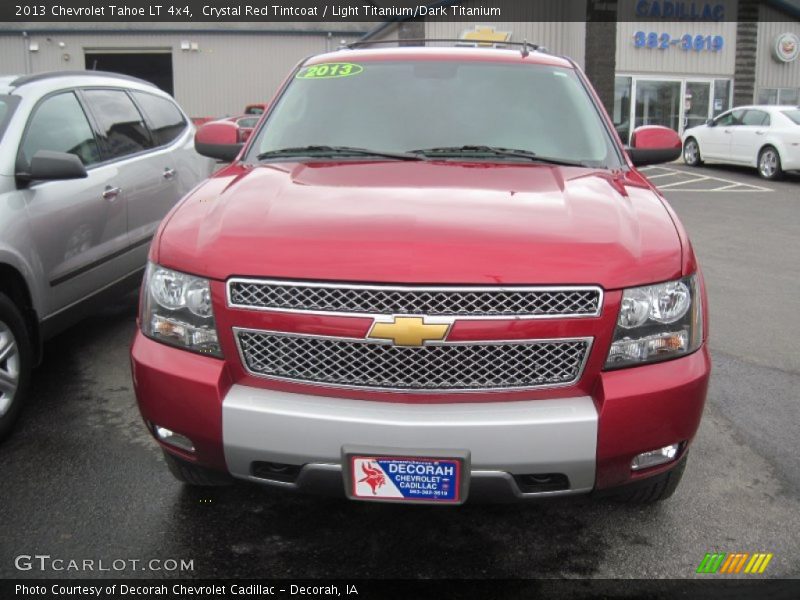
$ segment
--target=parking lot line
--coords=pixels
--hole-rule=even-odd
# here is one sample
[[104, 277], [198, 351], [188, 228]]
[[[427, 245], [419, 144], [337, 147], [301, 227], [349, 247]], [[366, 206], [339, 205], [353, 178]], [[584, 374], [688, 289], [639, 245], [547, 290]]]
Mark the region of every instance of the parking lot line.
[[653, 179], [661, 178], [666, 177], [671, 177], [676, 175], [682, 173], [682, 172], [675, 170], [670, 170], [669, 172], [656, 175], [648, 175], [648, 179], [652, 180]]
[[672, 189], [664, 189], [663, 192], [676, 192], [707, 193], [752, 193], [763, 192], [761, 193], [773, 192], [773, 190], [765, 188], [763, 189], [723, 189], [719, 188], [711, 189], [695, 189], [676, 188]]
[[[739, 193], [745, 192], [750, 193], [762, 193], [775, 191], [773, 189], [758, 185], [746, 183], [712, 175], [701, 175], [681, 169], [672, 169], [664, 167], [647, 167], [642, 170], [650, 180], [662, 178], [687, 176], [691, 178], [671, 182], [660, 185], [654, 181], [659, 190], [668, 191], [676, 191], [698, 193], [703, 192], [714, 193], [723, 192], [730, 193], [734, 192]], [[719, 183], [717, 187], [701, 188], [683, 187], [706, 181], [708, 184]]]
[[743, 184], [733, 184], [718, 188], [717, 187], [716, 191], [725, 191], [729, 190], [733, 188], [739, 187]]
[[662, 186], [658, 186], [660, 189], [664, 189], [687, 184], [694, 183], [702, 181], [711, 180], [712, 178], [706, 176], [702, 176], [693, 179], [666, 184]]

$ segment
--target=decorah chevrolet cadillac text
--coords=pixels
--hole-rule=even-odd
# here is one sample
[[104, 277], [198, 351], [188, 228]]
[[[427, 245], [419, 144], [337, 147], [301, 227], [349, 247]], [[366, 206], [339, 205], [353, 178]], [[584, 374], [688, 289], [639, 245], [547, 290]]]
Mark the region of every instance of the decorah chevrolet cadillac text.
[[201, 126], [194, 141], [200, 154], [232, 162], [184, 198], [163, 221], [151, 246], [131, 367], [140, 410], [176, 478], [191, 485], [217, 485], [240, 479], [294, 490], [344, 495], [355, 500], [456, 505], [475, 498], [503, 501], [585, 493], [612, 494], [629, 502], [650, 503], [669, 497], [678, 485], [702, 414], [710, 371], [704, 282], [686, 232], [667, 202], [635, 167], [677, 159], [683, 150], [677, 133], [661, 127], [638, 128], [624, 148], [590, 83], [575, 63], [526, 43], [503, 48], [359, 45], [306, 59], [289, 75], [250, 138], [241, 145], [235, 124], [222, 121]]

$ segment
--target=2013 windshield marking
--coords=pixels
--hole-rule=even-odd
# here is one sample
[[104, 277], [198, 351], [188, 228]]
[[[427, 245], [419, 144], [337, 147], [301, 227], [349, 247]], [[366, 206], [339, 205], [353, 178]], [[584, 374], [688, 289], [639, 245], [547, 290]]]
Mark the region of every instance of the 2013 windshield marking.
[[326, 64], [313, 65], [308, 67], [304, 67], [296, 76], [297, 79], [326, 79], [347, 77], [357, 75], [364, 71], [364, 67], [360, 65], [352, 63], [324, 63]]

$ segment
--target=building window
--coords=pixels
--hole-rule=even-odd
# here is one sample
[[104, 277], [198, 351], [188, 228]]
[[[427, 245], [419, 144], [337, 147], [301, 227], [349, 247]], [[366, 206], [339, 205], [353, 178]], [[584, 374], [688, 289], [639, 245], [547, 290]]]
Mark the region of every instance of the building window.
[[680, 131], [681, 97], [681, 91], [682, 85], [680, 81], [638, 80], [636, 90], [636, 112], [635, 127], [646, 125], [658, 125], [667, 127], [676, 131]]
[[701, 125], [729, 110], [732, 105], [732, 80], [690, 77], [658, 80], [646, 75], [620, 75], [615, 78], [615, 97], [612, 117], [615, 128], [623, 142], [628, 142], [633, 131], [638, 127], [645, 125], [658, 125], [667, 127], [679, 133], [689, 128]]
[[710, 82], [704, 81], [686, 81], [685, 85], [684, 100], [684, 120], [683, 122], [684, 130], [704, 124], [709, 118], [709, 113], [711, 106], [711, 100], [712, 86]]
[[632, 77], [615, 77], [615, 87], [613, 117], [613, 123], [623, 143], [627, 143], [630, 135], [630, 121], [631, 99]]
[[759, 90], [758, 100], [758, 104], [763, 105], [791, 105], [796, 106], [800, 101], [800, 90], [797, 88], [763, 88]]
[[727, 79], [719, 79], [714, 81], [714, 101], [712, 118], [714, 118], [731, 108], [731, 90], [732, 92], [731, 80]]

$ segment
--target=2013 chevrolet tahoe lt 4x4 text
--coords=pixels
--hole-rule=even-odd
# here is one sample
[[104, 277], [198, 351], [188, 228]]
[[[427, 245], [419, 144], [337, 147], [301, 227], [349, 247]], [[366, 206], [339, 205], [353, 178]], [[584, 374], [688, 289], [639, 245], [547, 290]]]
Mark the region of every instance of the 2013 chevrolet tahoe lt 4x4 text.
[[140, 411], [179, 480], [196, 485], [222, 484], [237, 478], [296, 490], [332, 492], [360, 500], [452, 504], [481, 496], [501, 500], [609, 491], [632, 502], [651, 502], [670, 497], [680, 479], [702, 413], [710, 370], [703, 280], [686, 233], [668, 204], [635, 166], [675, 159], [681, 154], [678, 134], [660, 127], [639, 128], [630, 148], [623, 148], [587, 78], [573, 62], [524, 45], [519, 49], [417, 47], [343, 50], [307, 59], [289, 76], [246, 146], [238, 146], [235, 128], [215, 122], [199, 130], [195, 144], [202, 154], [233, 162], [187, 196], [163, 222], [152, 245], [142, 293], [139, 329], [132, 347], [133, 374]]

